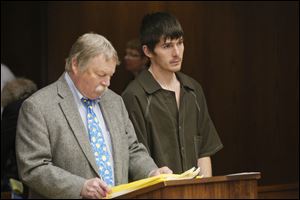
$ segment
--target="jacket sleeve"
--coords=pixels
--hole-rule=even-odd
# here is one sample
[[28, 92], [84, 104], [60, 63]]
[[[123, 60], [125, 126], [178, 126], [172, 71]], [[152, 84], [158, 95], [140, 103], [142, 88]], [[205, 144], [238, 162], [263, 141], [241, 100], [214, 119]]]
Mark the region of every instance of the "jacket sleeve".
[[45, 120], [44, 119], [44, 113], [42, 113], [40, 108], [36, 105], [38, 103], [26, 99], [22, 106], [19, 114], [16, 139], [16, 153], [19, 175], [23, 183], [29, 187], [32, 190], [48, 198], [80, 198], [80, 192], [86, 179], [75, 175], [61, 168], [54, 166], [52, 162], [52, 152], [50, 143], [51, 137]]

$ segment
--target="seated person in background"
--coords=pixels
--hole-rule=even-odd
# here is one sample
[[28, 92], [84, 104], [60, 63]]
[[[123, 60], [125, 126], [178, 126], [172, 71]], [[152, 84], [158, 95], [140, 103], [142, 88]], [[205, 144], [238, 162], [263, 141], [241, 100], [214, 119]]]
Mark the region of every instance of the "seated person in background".
[[137, 141], [135, 132], [121, 97], [108, 88], [111, 79], [119, 62], [117, 53], [111, 43], [103, 36], [93, 33], [87, 33], [78, 38], [71, 49], [65, 65], [65, 71], [57, 81], [39, 91], [24, 101], [19, 114], [16, 141], [16, 154], [20, 179], [29, 187], [29, 198], [103, 198], [111, 191], [110, 186], [126, 183], [130, 180], [136, 180], [164, 173], [173, 173], [168, 167], [158, 168], [144, 146]]
[[[2, 95], [2, 91], [4, 86], [7, 82], [12, 80], [16, 78], [15, 77], [14, 75], [9, 68], [5, 65], [1, 63], [1, 97]], [[1, 117], [2, 119], [3, 106], [1, 102]]]
[[37, 86], [33, 81], [23, 78], [17, 78], [8, 82], [7, 82], [3, 89], [1, 97], [1, 103], [4, 107], [3, 114], [1, 122], [1, 191], [10, 191], [8, 184], [9, 178], [19, 179], [18, 176], [16, 160], [15, 151], [15, 142], [17, 122], [18, 118], [19, 110], [24, 100], [27, 98], [37, 90]]
[[124, 58], [124, 62], [126, 70], [130, 71], [134, 76], [135, 77], [144, 69], [146, 68], [146, 64], [148, 63], [148, 58], [144, 55], [139, 39], [134, 39], [129, 41], [128, 41], [126, 45], [126, 53]]

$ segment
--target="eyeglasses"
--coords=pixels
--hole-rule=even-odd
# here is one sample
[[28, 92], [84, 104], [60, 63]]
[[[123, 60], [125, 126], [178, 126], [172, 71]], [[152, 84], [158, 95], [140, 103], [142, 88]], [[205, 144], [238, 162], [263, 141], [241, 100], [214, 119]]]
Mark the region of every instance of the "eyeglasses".
[[125, 56], [125, 58], [132, 58], [136, 59], [141, 57], [141, 55], [139, 54], [135, 54], [127, 53]]

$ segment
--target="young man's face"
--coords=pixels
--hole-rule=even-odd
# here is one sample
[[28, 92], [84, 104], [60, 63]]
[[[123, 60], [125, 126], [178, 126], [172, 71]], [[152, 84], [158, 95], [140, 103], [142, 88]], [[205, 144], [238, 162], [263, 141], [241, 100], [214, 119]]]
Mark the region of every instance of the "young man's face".
[[164, 40], [164, 38], [161, 38], [158, 44], [154, 47], [154, 52], [150, 53], [151, 65], [158, 67], [163, 70], [174, 72], [180, 71], [182, 63], [184, 50], [183, 37], [179, 37], [181, 38], [171, 40], [171, 39]]

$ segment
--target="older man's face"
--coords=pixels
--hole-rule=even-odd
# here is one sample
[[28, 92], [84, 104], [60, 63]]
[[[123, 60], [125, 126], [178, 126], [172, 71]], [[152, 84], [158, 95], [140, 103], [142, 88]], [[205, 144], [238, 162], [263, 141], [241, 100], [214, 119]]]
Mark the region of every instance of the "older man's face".
[[107, 60], [104, 55], [99, 55], [89, 60], [85, 65], [83, 70], [79, 69], [78, 66], [76, 66], [72, 65], [72, 70], [73, 74], [72, 78], [76, 87], [80, 91], [82, 95], [90, 99], [95, 99], [101, 96], [109, 86], [110, 84], [110, 80], [114, 73], [116, 68], [116, 60], [112, 59]]

